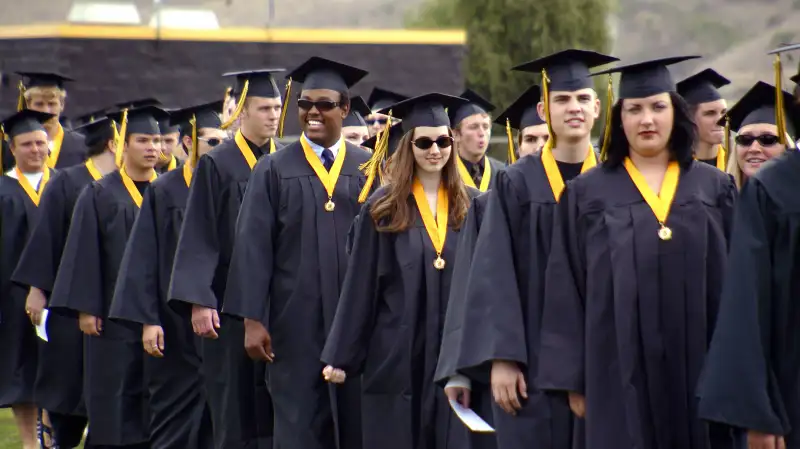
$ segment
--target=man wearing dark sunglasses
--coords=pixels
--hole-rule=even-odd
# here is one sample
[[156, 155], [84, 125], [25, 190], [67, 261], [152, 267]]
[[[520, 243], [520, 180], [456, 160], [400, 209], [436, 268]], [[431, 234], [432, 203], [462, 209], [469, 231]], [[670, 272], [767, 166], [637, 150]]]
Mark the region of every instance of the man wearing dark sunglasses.
[[404, 95], [378, 87], [375, 87], [368, 98], [367, 103], [372, 113], [365, 118], [366, 123], [369, 128], [370, 137], [374, 136], [388, 126], [395, 124], [397, 120], [391, 120], [388, 115], [378, 113], [380, 110], [409, 98]]
[[[248, 358], [242, 345], [244, 327], [240, 320], [220, 316], [228, 277], [228, 269], [234, 244], [235, 226], [242, 199], [253, 168], [259, 158], [266, 157], [277, 148], [273, 138], [278, 129], [282, 107], [281, 92], [272, 76], [281, 69], [265, 69], [225, 74], [236, 77], [237, 108], [220, 127], [224, 129], [239, 121], [239, 128], [232, 139], [221, 142], [198, 161], [189, 190], [184, 218], [175, 254], [169, 297], [170, 302], [190, 316], [194, 333], [203, 337], [201, 348], [207, 395], [213, 423], [215, 447], [234, 448], [252, 447], [257, 444], [267, 444], [272, 432], [272, 416], [264, 376], [266, 365]], [[219, 134], [203, 134], [197, 145], [211, 145]]]
[[256, 165], [244, 198], [236, 229], [236, 244], [231, 261], [230, 276], [223, 312], [245, 319], [245, 347], [250, 357], [269, 362], [269, 388], [274, 409], [274, 444], [282, 449], [302, 449], [361, 448], [360, 386], [357, 380], [335, 387], [325, 383], [321, 371], [320, 355], [336, 310], [347, 264], [346, 242], [350, 226], [360, 209], [358, 197], [366, 179], [358, 167], [369, 159], [370, 153], [343, 140], [342, 124], [350, 109], [349, 88], [365, 76], [368, 72], [315, 56], [295, 69], [288, 77], [304, 86], [297, 101], [302, 135], [300, 139]]

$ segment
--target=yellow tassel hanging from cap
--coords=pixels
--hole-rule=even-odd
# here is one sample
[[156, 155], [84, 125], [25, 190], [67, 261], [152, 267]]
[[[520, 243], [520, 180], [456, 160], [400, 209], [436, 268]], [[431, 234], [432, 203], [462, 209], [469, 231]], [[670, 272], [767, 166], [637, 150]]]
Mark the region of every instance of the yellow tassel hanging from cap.
[[730, 118], [728, 114], [726, 114], [725, 119], [724, 134], [725, 132], [724, 139], [724, 146], [723, 150], [727, 153], [731, 147], [730, 144], [731, 131], [730, 128]]
[[[368, 198], [374, 184], [376, 178], [383, 179], [383, 166], [384, 160], [388, 155], [388, 147], [389, 143], [390, 127], [386, 126], [380, 133], [376, 141], [374, 152], [369, 160], [358, 167], [367, 177], [365, 184], [360, 193], [358, 199], [358, 203], [364, 203]], [[387, 123], [391, 122], [391, 113], [393, 112], [389, 111]]]
[[18, 86], [19, 93], [18, 98], [17, 108], [17, 112], [19, 112], [25, 109], [26, 107], [25, 95], [26, 89], [22, 81], [19, 81]]
[[2, 144], [6, 139], [4, 128], [1, 124], [0, 126], [0, 168], [3, 168], [3, 153], [2, 149], [3, 145]]
[[514, 146], [514, 142], [512, 130], [510, 125], [510, 121], [508, 118], [506, 121], [506, 131], [508, 143], [508, 154], [507, 159], [509, 164], [514, 164], [517, 160], [516, 154]]
[[775, 102], [776, 124], [779, 141], [782, 145], [786, 145], [786, 135], [787, 131], [784, 113], [784, 101], [782, 87], [782, 68], [780, 55], [776, 54], [774, 65], [775, 77], [775, 85], [776, 95]]
[[128, 117], [128, 110], [126, 107], [122, 112], [121, 122], [119, 126], [119, 130], [116, 138], [115, 161], [118, 168], [122, 167], [123, 156], [123, 152], [127, 127]]
[[190, 122], [192, 129], [191, 142], [191, 147], [187, 156], [188, 161], [191, 165], [192, 169], [196, 168], [198, 157], [198, 135], [196, 115], [194, 113]]
[[550, 111], [549, 86], [550, 80], [548, 77], [545, 69], [542, 69], [542, 84], [543, 100], [545, 120], [546, 121], [549, 137], [549, 139], [552, 143], [552, 147], [555, 148], [557, 144], [556, 137], [552, 128], [550, 115]]
[[244, 103], [249, 87], [249, 80], [246, 80], [244, 83], [241, 95], [237, 102], [236, 108], [229, 119], [219, 127], [223, 130], [226, 130], [232, 126], [236, 121], [241, 113], [244, 107]]
[[285, 118], [287, 113], [288, 107], [288, 103], [291, 92], [292, 78], [288, 78], [284, 94], [284, 97], [280, 117], [278, 132], [278, 137], [281, 138], [283, 137], [284, 127]]
[[600, 160], [605, 161], [607, 157], [608, 146], [611, 134], [611, 118], [614, 99], [613, 94], [613, 81], [612, 76], [610, 73], [608, 77], [605, 116], [605, 120], [603, 140], [600, 155]]

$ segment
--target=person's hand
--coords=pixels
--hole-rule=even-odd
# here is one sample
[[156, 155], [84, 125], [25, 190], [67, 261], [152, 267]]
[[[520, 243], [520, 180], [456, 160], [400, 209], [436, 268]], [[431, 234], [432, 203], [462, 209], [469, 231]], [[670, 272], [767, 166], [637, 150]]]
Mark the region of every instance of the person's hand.
[[250, 359], [271, 362], [274, 360], [274, 354], [272, 350], [270, 334], [261, 322], [257, 320], [244, 319], [245, 334], [244, 345], [247, 353]]
[[524, 376], [516, 362], [500, 360], [495, 360], [492, 365], [491, 374], [491, 386], [495, 402], [505, 411], [512, 415], [516, 415], [517, 411], [522, 408], [522, 404], [519, 398], [527, 399], [527, 387]]
[[100, 336], [102, 329], [102, 319], [86, 313], [81, 312], [79, 315], [79, 325], [80, 329], [85, 335], [94, 336]]
[[163, 352], [165, 348], [164, 337], [164, 332], [162, 327], [158, 325], [150, 325], [147, 324], [143, 325], [142, 338], [142, 342], [145, 352], [152, 356], [160, 358], [164, 356]]
[[342, 370], [329, 365], [324, 368], [322, 373], [325, 380], [330, 383], [341, 384], [345, 382], [346, 378], [346, 373]]
[[46, 297], [43, 291], [35, 287], [31, 287], [27, 296], [25, 308], [27, 314], [33, 325], [37, 326], [40, 325], [43, 311], [46, 306]]
[[220, 328], [220, 320], [219, 315], [216, 309], [206, 307], [197, 305], [192, 305], [191, 320], [193, 329], [196, 335], [206, 338], [217, 339], [218, 337], [216, 330]]
[[585, 397], [578, 393], [573, 392], [569, 392], [568, 396], [570, 409], [578, 418], [585, 418]]
[[781, 436], [772, 435], [752, 430], [749, 430], [747, 436], [747, 449], [786, 449], [785, 439]]
[[459, 386], [453, 386], [451, 387], [446, 387], [444, 391], [448, 399], [456, 401], [466, 408], [469, 408], [470, 404], [471, 391], [468, 388]]

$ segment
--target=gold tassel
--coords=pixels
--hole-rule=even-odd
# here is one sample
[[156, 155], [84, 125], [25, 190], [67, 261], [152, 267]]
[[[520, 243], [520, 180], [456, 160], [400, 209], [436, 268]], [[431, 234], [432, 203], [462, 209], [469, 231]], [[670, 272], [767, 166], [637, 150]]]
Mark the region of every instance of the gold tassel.
[[287, 81], [284, 96], [280, 118], [278, 132], [278, 137], [281, 138], [283, 137], [285, 117], [286, 117], [288, 107], [288, 103], [291, 91], [292, 80], [290, 76]]
[[19, 112], [25, 109], [26, 107], [26, 103], [24, 93], [25, 95], [26, 89], [22, 81], [19, 81], [18, 86], [19, 93], [18, 98], [17, 108], [17, 112]]
[[0, 168], [4, 168], [3, 165], [3, 159], [2, 142], [6, 140], [6, 137], [3, 125], [0, 125]]
[[127, 126], [128, 116], [128, 110], [126, 107], [122, 112], [121, 122], [119, 128], [118, 134], [116, 140], [115, 159], [116, 165], [118, 168], [122, 167], [123, 153], [124, 146]]
[[516, 153], [514, 147], [513, 135], [509, 119], [506, 119], [506, 131], [508, 143], [508, 160], [507, 158], [509, 164], [514, 164], [517, 160]]
[[198, 144], [199, 146], [196, 115], [194, 113], [190, 122], [192, 126], [192, 133], [191, 137], [192, 141], [192, 146], [189, 150], [189, 155], [188, 153], [187, 158], [191, 165], [192, 169], [196, 168], [198, 157]]
[[226, 130], [232, 126], [236, 121], [241, 113], [244, 107], [244, 103], [249, 87], [249, 80], [246, 80], [243, 86], [243, 89], [237, 104], [236, 108], [229, 119], [219, 127], [223, 130]]
[[550, 110], [549, 89], [549, 85], [550, 81], [546, 74], [546, 70], [542, 68], [542, 83], [543, 99], [545, 119], [547, 126], [549, 137], [549, 139], [552, 143], [552, 147], [555, 148], [557, 144], [556, 137], [554, 133], [551, 125]]
[[370, 159], [366, 162], [362, 164], [359, 168], [367, 177], [365, 184], [360, 193], [358, 199], [358, 203], [364, 203], [368, 198], [376, 178], [383, 179], [383, 163], [388, 154], [388, 148], [390, 129], [388, 125], [391, 121], [392, 112], [389, 110], [387, 125], [376, 140], [375, 149]]
[[779, 141], [782, 145], [786, 145], [786, 125], [784, 113], [784, 102], [782, 88], [782, 68], [780, 54], [776, 54], [774, 63], [776, 96], [775, 103], [777, 132], [778, 132]]
[[605, 161], [607, 157], [608, 145], [611, 133], [611, 123], [612, 107], [614, 99], [613, 96], [613, 81], [612, 76], [610, 73], [608, 76], [607, 93], [605, 115], [605, 126], [603, 140], [603, 144], [601, 148], [600, 157], [601, 161]]
[[728, 150], [729, 152], [731, 147], [730, 144], [730, 119], [729, 115], [726, 114], [725, 118], [724, 137], [724, 146], [723, 150], [727, 152]]

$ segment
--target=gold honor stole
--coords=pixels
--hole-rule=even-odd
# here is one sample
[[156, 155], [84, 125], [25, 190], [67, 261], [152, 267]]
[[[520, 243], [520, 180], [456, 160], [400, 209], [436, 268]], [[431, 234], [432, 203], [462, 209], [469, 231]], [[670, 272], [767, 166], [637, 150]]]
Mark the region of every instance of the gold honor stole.
[[328, 195], [328, 200], [324, 206], [324, 210], [332, 213], [335, 209], [335, 204], [332, 199], [336, 184], [342, 169], [346, 151], [346, 145], [341, 144], [338, 150], [332, 166], [330, 172], [326, 170], [320, 159], [313, 150], [305, 135], [302, 134], [300, 141], [306, 159], [323, 185]]
[[445, 267], [445, 260], [441, 257], [446, 239], [448, 223], [449, 208], [447, 191], [445, 189], [444, 185], [440, 183], [438, 190], [437, 198], [436, 217], [433, 217], [432, 210], [427, 200], [423, 187], [418, 178], [415, 177], [412, 186], [412, 193], [419, 211], [427, 233], [436, 251], [437, 257], [434, 261], [433, 266], [438, 270], [443, 270]]
[[[541, 152], [541, 159], [555, 200], [558, 202], [565, 186], [565, 184], [557, 163], [552, 153], [552, 140], [548, 139]], [[581, 168], [581, 174], [597, 165], [597, 161], [594, 149], [592, 145], [590, 145], [585, 159]]]
[[478, 189], [482, 192], [486, 192], [488, 189], [491, 177], [491, 164], [487, 157], [485, 157], [483, 174], [480, 186], [478, 187], [473, 180], [460, 156], [456, 155], [458, 171], [463, 181], [467, 186]]
[[92, 159], [88, 159], [85, 163], [85, 165], [90, 174], [95, 181], [96, 181], [102, 178], [102, 175], [95, 165]]
[[[134, 201], [136, 205], [140, 208], [142, 204], [143, 198], [141, 194], [133, 181], [126, 172], [124, 166], [120, 169], [120, 173], [123, 183], [131, 197]], [[149, 182], [151, 182], [157, 178], [157, 174], [154, 169], [151, 178]]]
[[[716, 162], [715, 164], [718, 169], [724, 172], [726, 171], [727, 159], [727, 153], [725, 149], [722, 145], [718, 145], [718, 149], [716, 158]], [[697, 160], [696, 154], [694, 159]]]
[[18, 167], [15, 167], [15, 171], [18, 178], [18, 182], [34, 204], [35, 204], [38, 208], [41, 196], [50, 178], [50, 170], [47, 166], [44, 169], [41, 180], [38, 187], [38, 190], [34, 188]]
[[55, 168], [59, 157], [63, 141], [64, 135], [64, 130], [60, 123], [57, 126], [57, 131], [52, 143], [53, 147], [50, 151], [46, 163], [49, 168]]
[[[241, 153], [245, 159], [249, 166], [252, 172], [252, 170], [258, 161], [249, 146], [240, 129], [235, 134], [234, 140]], [[269, 153], [271, 154], [275, 152], [276, 148], [274, 141], [271, 137], [270, 139], [270, 149]]]
[[641, 173], [632, 162], [628, 156], [624, 162], [624, 166], [637, 189], [649, 206], [657, 219], [660, 226], [658, 233], [659, 238], [664, 241], [672, 240], [672, 230], [666, 224], [669, 213], [678, 185], [680, 174], [680, 167], [676, 161], [671, 161], [668, 166], [658, 195], [652, 190]]

